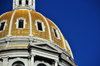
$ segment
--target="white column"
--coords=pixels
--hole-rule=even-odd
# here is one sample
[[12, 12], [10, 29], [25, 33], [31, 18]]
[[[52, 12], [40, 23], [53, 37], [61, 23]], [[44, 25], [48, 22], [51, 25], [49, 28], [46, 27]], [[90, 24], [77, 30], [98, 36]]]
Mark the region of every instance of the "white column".
[[32, 0], [29, 0], [29, 6], [31, 6]]
[[5, 57], [3, 59], [3, 66], [8, 66], [8, 59], [9, 58]]
[[55, 66], [58, 66], [58, 63], [56, 59], [55, 62]]
[[35, 0], [33, 0], [33, 8], [35, 11]]
[[32, 55], [31, 58], [31, 66], [34, 66], [34, 55]]
[[25, 6], [25, 0], [22, 0], [22, 6]]
[[31, 66], [31, 61], [29, 56], [29, 61], [28, 66]]
[[16, 4], [18, 7], [19, 3], [19, 0], [16, 0]]

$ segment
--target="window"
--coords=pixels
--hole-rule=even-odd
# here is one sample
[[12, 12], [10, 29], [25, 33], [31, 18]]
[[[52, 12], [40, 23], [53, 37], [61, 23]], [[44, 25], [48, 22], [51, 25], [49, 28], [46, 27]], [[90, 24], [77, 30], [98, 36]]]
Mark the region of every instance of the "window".
[[58, 31], [55, 27], [53, 27], [53, 31], [56, 38], [60, 39], [60, 35]]
[[19, 20], [19, 24], [18, 28], [23, 28], [24, 22], [24, 20]]
[[12, 64], [14, 65], [11, 66], [25, 66], [23, 62], [19, 61], [18, 61]]
[[29, 1], [27, 0], [26, 0], [26, 4], [27, 6]]
[[39, 20], [36, 20], [36, 24], [35, 24], [37, 28], [37, 30], [45, 32], [43, 31], [45, 31], [45, 27], [43, 22]]
[[0, 26], [0, 30], [1, 32], [4, 28], [5, 22], [4, 22], [3, 23], [2, 22]]
[[36, 66], [47, 66], [45, 64], [41, 63]]
[[19, 5], [22, 5], [22, 1], [20, 0], [19, 1]]
[[16, 24], [16, 28], [19, 29], [24, 29], [26, 24], [27, 24], [26, 21], [26, 19], [22, 18], [18, 18], [16, 23], [14, 24]]
[[6, 24], [6, 20], [4, 20], [0, 22], [0, 31], [3, 31], [5, 28]]
[[34, 66], [53, 66], [47, 62], [43, 61], [35, 61], [35, 62]]
[[39, 22], [37, 22], [38, 30], [42, 31], [43, 29], [42, 28], [42, 24]]

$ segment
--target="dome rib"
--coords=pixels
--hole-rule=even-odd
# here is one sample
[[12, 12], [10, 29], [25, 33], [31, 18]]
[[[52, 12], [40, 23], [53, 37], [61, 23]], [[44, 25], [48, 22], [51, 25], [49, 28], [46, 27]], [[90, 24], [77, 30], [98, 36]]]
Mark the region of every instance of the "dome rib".
[[13, 19], [15, 14], [17, 10], [15, 10], [12, 15], [9, 27], [9, 31], [8, 36], [11, 36], [11, 32]]

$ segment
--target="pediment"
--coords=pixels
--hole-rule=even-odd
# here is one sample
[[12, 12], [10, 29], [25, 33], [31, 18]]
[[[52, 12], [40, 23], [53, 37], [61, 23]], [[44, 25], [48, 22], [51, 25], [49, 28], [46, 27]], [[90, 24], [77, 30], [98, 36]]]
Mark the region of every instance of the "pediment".
[[59, 52], [59, 50], [55, 47], [49, 44], [45, 43], [35, 43], [30, 45], [33, 46], [38, 47], [43, 49], [52, 51]]

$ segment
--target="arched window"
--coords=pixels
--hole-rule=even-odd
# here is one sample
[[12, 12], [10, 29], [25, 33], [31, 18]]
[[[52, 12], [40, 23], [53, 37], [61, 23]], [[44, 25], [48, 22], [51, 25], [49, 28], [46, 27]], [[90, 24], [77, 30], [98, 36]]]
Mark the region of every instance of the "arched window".
[[11, 65], [14, 66], [25, 66], [23, 62], [19, 61], [15, 62]]
[[19, 5], [22, 5], [22, 0], [19, 0]]
[[45, 64], [41, 63], [36, 66], [47, 66]]
[[30, 4], [29, 3], [29, 2], [30, 1], [26, 0], [26, 5]]

